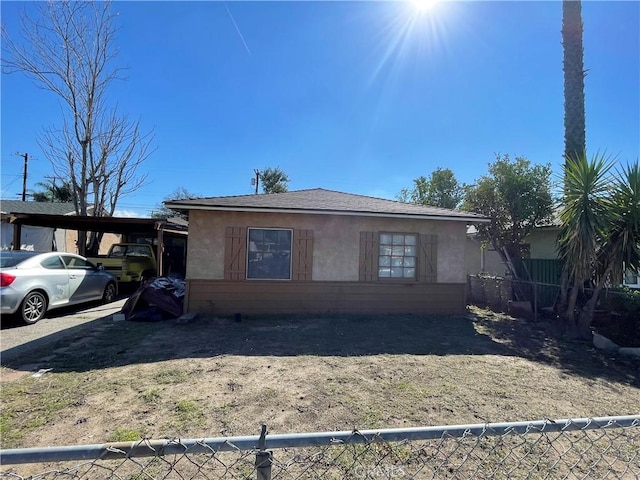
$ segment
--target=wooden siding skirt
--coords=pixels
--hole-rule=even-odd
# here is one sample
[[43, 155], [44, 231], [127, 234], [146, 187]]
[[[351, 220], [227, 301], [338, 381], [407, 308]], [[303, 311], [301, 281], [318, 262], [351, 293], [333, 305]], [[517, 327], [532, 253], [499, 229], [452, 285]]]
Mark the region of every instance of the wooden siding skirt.
[[238, 313], [245, 315], [266, 314], [329, 314], [333, 313], [374, 314], [461, 314], [465, 312], [466, 304], [465, 284], [441, 283], [419, 284], [347, 282], [289, 282], [265, 281], [188, 280], [185, 301], [185, 311], [192, 313], [204, 312], [222, 316], [229, 316]]

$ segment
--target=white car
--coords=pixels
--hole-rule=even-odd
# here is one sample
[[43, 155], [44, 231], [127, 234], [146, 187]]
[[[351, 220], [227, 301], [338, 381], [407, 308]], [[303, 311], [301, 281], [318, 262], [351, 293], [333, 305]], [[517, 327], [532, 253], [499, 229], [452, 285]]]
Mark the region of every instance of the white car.
[[17, 314], [25, 324], [32, 324], [42, 319], [49, 310], [65, 306], [100, 300], [106, 303], [113, 302], [117, 294], [117, 281], [115, 276], [94, 265], [85, 258], [74, 254], [62, 252], [2, 251], [0, 255], [0, 314]]

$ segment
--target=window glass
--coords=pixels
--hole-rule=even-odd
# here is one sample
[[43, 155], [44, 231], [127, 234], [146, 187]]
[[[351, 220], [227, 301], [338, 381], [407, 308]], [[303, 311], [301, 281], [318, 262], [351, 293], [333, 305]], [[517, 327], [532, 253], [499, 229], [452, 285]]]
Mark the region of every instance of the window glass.
[[64, 263], [66, 264], [67, 268], [71, 269], [82, 270], [90, 270], [94, 268], [93, 264], [84, 259], [78, 257], [68, 256], [63, 256]]
[[41, 266], [46, 269], [60, 269], [64, 270], [65, 268], [64, 264], [59, 256], [54, 256], [56, 257], [51, 257], [46, 259], [41, 262]]
[[388, 234], [381, 234], [380, 237], [380, 245], [384, 245], [382, 244], [388, 245], [392, 244], [392, 235]]
[[291, 278], [291, 259], [292, 231], [280, 229], [260, 229], [250, 228], [248, 236], [248, 247], [247, 252], [248, 258], [247, 279], [283, 279], [287, 280]]
[[38, 255], [38, 252], [14, 251], [2, 251], [0, 254], [0, 267], [13, 267], [17, 265], [31, 257]]
[[130, 246], [127, 251], [127, 255], [132, 256], [150, 257], [151, 256], [150, 249], [146, 246]]
[[404, 235], [393, 235], [393, 245], [404, 245], [405, 243]]
[[407, 279], [416, 278], [417, 234], [386, 234], [380, 234], [379, 240], [378, 275], [379, 278], [394, 278]]
[[121, 257], [125, 256], [126, 252], [127, 249], [125, 245], [119, 245], [115, 244], [117, 245], [113, 245], [109, 254], [110, 257]]

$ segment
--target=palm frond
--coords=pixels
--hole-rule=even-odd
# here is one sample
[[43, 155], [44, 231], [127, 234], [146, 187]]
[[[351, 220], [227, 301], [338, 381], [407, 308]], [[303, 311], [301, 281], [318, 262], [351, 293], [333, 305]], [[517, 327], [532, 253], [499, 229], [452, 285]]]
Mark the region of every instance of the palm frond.
[[585, 155], [566, 158], [564, 198], [560, 212], [561, 228], [559, 239], [559, 249], [560, 257], [568, 267], [571, 276], [577, 284], [588, 278], [598, 261], [599, 240], [605, 236], [608, 227], [613, 220], [612, 199], [614, 184], [609, 174], [614, 164], [614, 159], [597, 153], [590, 161]]

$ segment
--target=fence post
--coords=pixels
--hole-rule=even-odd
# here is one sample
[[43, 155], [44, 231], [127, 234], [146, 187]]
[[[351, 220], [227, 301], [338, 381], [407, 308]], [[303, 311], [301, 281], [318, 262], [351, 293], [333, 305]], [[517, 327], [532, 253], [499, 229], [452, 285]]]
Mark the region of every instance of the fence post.
[[538, 290], [538, 286], [537, 282], [533, 281], [534, 297], [534, 301], [533, 305], [534, 313], [534, 321], [538, 322], [538, 294], [537, 296]]
[[256, 452], [255, 467], [256, 465], [257, 480], [271, 480], [272, 452], [266, 450], [266, 442], [267, 426], [263, 424], [261, 428], [261, 433], [258, 442], [258, 451]]

